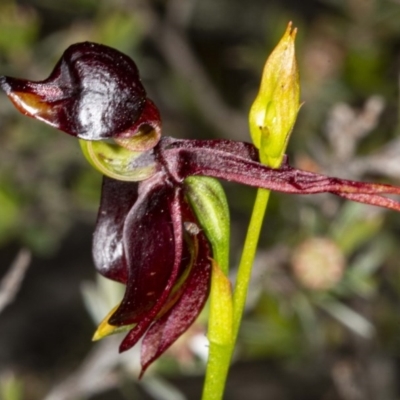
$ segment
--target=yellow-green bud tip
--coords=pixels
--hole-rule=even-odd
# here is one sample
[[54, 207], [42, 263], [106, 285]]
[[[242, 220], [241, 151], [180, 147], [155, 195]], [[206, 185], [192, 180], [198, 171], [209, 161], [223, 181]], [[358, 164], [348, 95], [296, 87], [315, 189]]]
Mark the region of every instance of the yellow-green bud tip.
[[290, 134], [294, 125], [300, 106], [299, 100], [300, 96], [299, 76], [295, 53], [295, 39], [298, 29], [293, 27], [290, 21], [287, 28], [280, 41], [267, 60], [264, 68], [259, 92], [250, 110], [249, 119], [250, 131], [254, 144], [260, 151], [260, 158], [263, 163], [275, 168], [280, 167]]

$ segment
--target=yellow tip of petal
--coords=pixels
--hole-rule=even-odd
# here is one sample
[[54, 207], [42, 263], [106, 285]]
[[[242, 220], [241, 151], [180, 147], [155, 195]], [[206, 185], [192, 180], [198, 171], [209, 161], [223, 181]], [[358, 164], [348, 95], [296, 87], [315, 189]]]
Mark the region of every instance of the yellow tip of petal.
[[114, 326], [109, 324], [108, 321], [113, 313], [114, 313], [119, 306], [119, 304], [118, 304], [109, 312], [99, 325], [92, 338], [92, 341], [97, 341], [102, 339], [106, 337], [117, 333], [124, 332], [131, 329], [135, 325], [133, 324], [132, 324], [124, 326]]
[[112, 325], [108, 324], [108, 321], [111, 316], [116, 310], [119, 306], [119, 304], [118, 304], [110, 310], [110, 311], [106, 316], [101, 322], [98, 327], [92, 338], [92, 341], [97, 341], [103, 338], [112, 334], [117, 327]]
[[92, 341], [97, 341], [103, 339], [103, 338], [113, 334], [117, 332], [114, 331], [120, 327], [113, 326], [108, 324], [107, 321], [102, 321], [100, 325], [99, 325], [92, 338]]

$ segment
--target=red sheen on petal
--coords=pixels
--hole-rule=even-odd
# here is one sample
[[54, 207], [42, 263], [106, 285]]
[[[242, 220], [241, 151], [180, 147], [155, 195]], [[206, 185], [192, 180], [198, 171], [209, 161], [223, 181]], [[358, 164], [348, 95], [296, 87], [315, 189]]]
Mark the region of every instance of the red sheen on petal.
[[[162, 292], [153, 307], [147, 312], [140, 314], [140, 318], [137, 319], [137, 325], [128, 334], [120, 345], [120, 352], [124, 351], [130, 348], [138, 341], [166, 304], [179, 275], [179, 271], [181, 266], [182, 258], [183, 235], [182, 214], [181, 208], [182, 194], [180, 190], [175, 190], [169, 209], [174, 237], [174, 245], [172, 246], [174, 253], [172, 259], [173, 265], [168, 279]], [[129, 315], [130, 308], [135, 312], [136, 305], [127, 301], [122, 313], [123, 318], [125, 311]], [[117, 325], [122, 322], [125, 324], [125, 319], [113, 321], [115, 315], [117, 315], [116, 319], [121, 318], [121, 315], [114, 314], [109, 321], [113, 325]], [[128, 288], [124, 299], [129, 299]], [[146, 285], [144, 280], [139, 284]], [[159, 268], [164, 267], [160, 264]]]
[[123, 232], [126, 216], [136, 201], [138, 196], [138, 183], [118, 181], [104, 176], [103, 181], [101, 199], [96, 226], [93, 238], [93, 256], [95, 267], [99, 273], [108, 278], [123, 283], [127, 283], [128, 273], [125, 249], [123, 245]]
[[[126, 218], [123, 237], [124, 245], [127, 255], [129, 275], [125, 296], [120, 306], [111, 318], [109, 322], [114, 325], [126, 325], [132, 323], [139, 323], [144, 316], [157, 305], [161, 307], [157, 314], [170, 301], [169, 292], [184, 272], [187, 265], [190, 261], [190, 252], [184, 243], [182, 230], [183, 216], [187, 221], [186, 210], [190, 210], [190, 220], [195, 220], [193, 213], [185, 201], [180, 187], [174, 187], [166, 183], [163, 174], [159, 173], [139, 185], [139, 197]], [[161, 297], [164, 299], [162, 304], [158, 302]], [[171, 276], [174, 276], [174, 280], [170, 281]], [[167, 293], [166, 298], [163, 292]]]
[[142, 344], [141, 353], [142, 375], [150, 364], [167, 350], [192, 324], [201, 312], [208, 297], [209, 292], [211, 272], [210, 261], [211, 251], [207, 240], [202, 232], [198, 236], [199, 245], [197, 258], [191, 271], [190, 275], [185, 282], [182, 291], [182, 295], [176, 304], [150, 327], [143, 340]]
[[[171, 338], [179, 332], [182, 332], [189, 327], [203, 307], [208, 295], [208, 289], [210, 277], [209, 257], [211, 256], [209, 244], [202, 232], [197, 236], [188, 238], [188, 240], [183, 239], [186, 234], [182, 231], [182, 222], [194, 222], [195, 224], [196, 219], [191, 209], [184, 199], [181, 191], [176, 191], [176, 204], [171, 209], [172, 218], [177, 229], [177, 233], [176, 237], [181, 237], [182, 242], [182, 255], [189, 253], [187, 247], [192, 246], [194, 253], [192, 258], [186, 257], [177, 258], [174, 260], [181, 265], [176, 264], [169, 283], [159, 300], [150, 312], [144, 314], [135, 327], [128, 334], [120, 345], [120, 352], [125, 351], [135, 345], [153, 322], [167, 318], [171, 322], [171, 315], [175, 315], [174, 310], [182, 309], [182, 305], [186, 304], [186, 309], [191, 313], [186, 313], [182, 321], [176, 320], [176, 328], [175, 333]], [[189, 270], [189, 274], [184, 281], [179, 287], [175, 286], [183, 271]], [[161, 345], [162, 353], [171, 343], [166, 337]], [[191, 245], [191, 241], [195, 246]], [[197, 287], [196, 291], [193, 287]]]
[[140, 81], [138, 70], [135, 64], [129, 57], [110, 47], [94, 43], [85, 42], [72, 45], [67, 49], [49, 77], [45, 81], [35, 82], [6, 77], [1, 78], [0, 85], [21, 112], [45, 122], [69, 134], [88, 140], [97, 140], [114, 137], [129, 129], [140, 116], [146, 102], [146, 92]]
[[123, 244], [127, 254], [128, 270], [128, 280], [125, 295], [121, 304], [110, 320], [111, 325], [125, 325], [139, 322], [143, 315], [149, 312], [158, 301], [165, 289], [177, 262], [176, 257], [182, 254], [181, 243], [176, 241], [176, 234], [172, 219], [170, 207], [174, 200], [174, 188], [164, 184], [163, 180], [157, 175], [139, 184], [139, 196], [136, 202], [126, 217], [123, 234]]

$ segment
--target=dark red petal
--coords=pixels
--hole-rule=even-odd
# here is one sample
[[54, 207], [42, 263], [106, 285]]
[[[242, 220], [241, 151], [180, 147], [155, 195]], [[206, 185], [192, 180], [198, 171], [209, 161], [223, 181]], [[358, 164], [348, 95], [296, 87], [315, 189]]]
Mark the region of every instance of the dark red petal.
[[[150, 310], [146, 312], [136, 309], [138, 304], [130, 301], [130, 296], [135, 297], [133, 285], [128, 288], [124, 298], [124, 304], [121, 314], [114, 318], [115, 314], [111, 317], [109, 323], [116, 325], [120, 323], [124, 324], [128, 324], [137, 320], [137, 325], [129, 332], [120, 345], [120, 352], [127, 350], [136, 344], [163, 308], [167, 303], [172, 289], [178, 278], [180, 269], [182, 262], [183, 233], [182, 228], [182, 212], [181, 207], [182, 195], [179, 190], [175, 190], [169, 209], [169, 214], [171, 217], [171, 223], [173, 231], [174, 243], [169, 246], [174, 252], [171, 258], [173, 265], [169, 272], [169, 276], [164, 288], [156, 302]], [[136, 282], [138, 286], [142, 285], [146, 287], [146, 281]], [[166, 265], [159, 265], [151, 266], [149, 267], [162, 268]], [[139, 303], [146, 299], [138, 299]]]
[[[124, 325], [140, 322], [142, 318], [147, 317], [155, 306], [162, 306], [177, 278], [182, 256], [182, 226], [179, 196], [178, 190], [164, 182], [164, 176], [159, 174], [139, 184], [139, 197], [126, 218], [123, 235], [123, 241], [126, 252], [128, 264], [128, 281], [124, 298], [120, 306], [110, 319], [109, 324], [114, 325]], [[159, 299], [163, 299], [161, 305]]]
[[[188, 232], [182, 233], [182, 223], [189, 222], [196, 223], [196, 219], [188, 203], [184, 200], [181, 191], [175, 193], [178, 195], [175, 210], [172, 214], [177, 227], [180, 231], [180, 234], [185, 236], [183, 243], [183, 254], [187, 254], [191, 253], [188, 247], [192, 248], [192, 257], [182, 257], [181, 260], [177, 260], [180, 264], [179, 273], [174, 275], [173, 282], [174, 280], [174, 291], [169, 290], [164, 292], [162, 296], [155, 306], [149, 313], [145, 314], [135, 327], [128, 334], [120, 345], [120, 352], [125, 351], [135, 345], [152, 323], [159, 318], [167, 315], [171, 315], [171, 311], [176, 307], [183, 308], [177, 304], [184, 304], [197, 310], [189, 314], [185, 314], [188, 319], [184, 322], [182, 321], [179, 328], [177, 323], [176, 335], [179, 336], [179, 332], [183, 333], [193, 321], [200, 311], [204, 304], [208, 295], [208, 291], [210, 275], [210, 247], [203, 233], [199, 235], [201, 241], [197, 240], [198, 231], [195, 238]], [[180, 286], [176, 286], [178, 280], [185, 271], [189, 271], [189, 275]], [[190, 300], [186, 297], [189, 295], [194, 297]], [[198, 285], [198, 289], [192, 290], [195, 285]], [[182, 295], [186, 300], [181, 301]], [[187, 325], [184, 329], [182, 328], [186, 323]], [[188, 294], [184, 295], [187, 289]], [[190, 306], [190, 301], [193, 301]]]
[[362, 203], [391, 209], [396, 211], [400, 211], [400, 203], [392, 199], [375, 194], [353, 193], [334, 193], [337, 195], [346, 199]]
[[195, 147], [191, 145], [175, 149], [172, 145], [164, 148], [160, 147], [165, 165], [172, 176], [179, 182], [192, 175], [198, 175], [214, 177], [236, 182], [250, 186], [288, 193], [299, 194], [332, 193], [352, 200], [400, 211], [400, 203], [380, 196], [380, 194], [400, 194], [400, 188], [389, 185], [359, 182], [321, 175], [297, 169], [285, 164], [280, 169], [273, 169], [240, 155], [230, 153], [222, 148]]
[[207, 140], [185, 139], [177, 139], [169, 137], [164, 137], [160, 144], [162, 151], [184, 149], [192, 149], [196, 151], [208, 150], [215, 151], [219, 151], [224, 153], [241, 157], [248, 160], [259, 161], [259, 153], [256, 147], [250, 143], [221, 139]]
[[195, 262], [190, 275], [185, 282], [182, 288], [182, 295], [176, 304], [165, 314], [152, 325], [146, 334], [142, 343], [141, 352], [142, 375], [150, 364], [169, 348], [192, 324], [200, 313], [208, 297], [209, 292], [211, 272], [210, 263], [211, 254], [209, 244], [202, 232], [198, 236], [199, 245], [198, 252], [198, 256]]
[[[135, 152], [144, 152], [154, 147], [159, 141], [161, 137], [161, 117], [158, 109], [150, 99], [146, 99], [141, 115], [135, 122], [135, 123], [126, 130], [114, 136], [116, 143]], [[131, 138], [140, 133], [140, 140], [132, 141]], [[147, 136], [152, 132], [151, 140], [143, 140], [143, 136]], [[135, 138], [139, 140], [139, 137]]]
[[123, 283], [127, 283], [128, 273], [127, 264], [123, 242], [123, 229], [126, 217], [136, 201], [138, 196], [138, 184], [134, 182], [124, 182], [105, 177], [103, 179], [101, 199], [93, 241], [93, 255], [95, 266], [98, 272], [106, 277]]
[[136, 65], [129, 57], [114, 49], [100, 44], [86, 42], [72, 45], [65, 52], [48, 79], [40, 82], [34, 82], [7, 77], [1, 77], [0, 85], [21, 112], [27, 115], [43, 121], [74, 136], [90, 140], [96, 140], [118, 136], [131, 128], [141, 115], [146, 103], [146, 93], [141, 83]]

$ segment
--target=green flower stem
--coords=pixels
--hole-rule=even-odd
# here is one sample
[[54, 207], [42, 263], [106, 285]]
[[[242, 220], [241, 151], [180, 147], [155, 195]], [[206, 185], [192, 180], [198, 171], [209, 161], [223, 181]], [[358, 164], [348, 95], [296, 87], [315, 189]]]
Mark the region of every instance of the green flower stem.
[[[232, 324], [231, 339], [222, 344], [217, 343], [213, 341], [210, 335], [209, 361], [208, 362], [202, 400], [221, 400], [223, 396], [226, 381], [232, 356], [233, 354], [243, 312], [245, 306], [249, 283], [251, 276], [252, 267], [256, 252], [263, 221], [270, 194], [270, 190], [258, 189], [256, 198], [245, 242], [241, 260], [238, 271], [237, 279], [233, 299], [233, 310], [230, 310], [231, 304], [225, 300], [225, 311], [221, 308], [219, 313], [210, 313], [210, 326], [217, 320], [223, 319], [226, 313], [232, 312]], [[213, 336], [226, 336], [226, 328], [222, 323], [219, 326], [215, 327]], [[221, 297], [221, 291], [211, 290], [210, 303], [211, 301], [211, 307], [216, 298]]]
[[209, 344], [209, 356], [203, 393], [203, 400], [221, 400], [223, 395], [225, 384], [229, 369], [231, 354], [231, 349], [233, 346], [233, 323], [232, 325], [233, 310], [231, 284], [228, 277], [215, 261], [212, 262], [212, 271], [210, 301], [210, 312], [208, 332]]
[[[202, 400], [221, 400], [244, 310], [254, 261], [263, 222], [271, 191], [259, 189], [256, 198], [239, 266], [234, 293], [232, 298], [228, 281], [225, 270], [222, 265], [223, 272], [217, 269], [218, 279], [214, 279], [217, 270], [213, 269], [210, 298], [209, 339], [210, 343], [209, 358]], [[266, 62], [263, 73], [260, 90], [250, 110], [249, 119], [250, 131], [254, 145], [259, 149], [261, 163], [277, 169], [281, 164], [288, 140], [299, 110], [299, 99], [300, 93], [298, 69], [296, 63], [294, 42], [297, 30], [289, 23], [286, 32]], [[225, 252], [229, 247], [224, 241], [221, 247]], [[210, 198], [215, 197], [210, 190]], [[214, 250], [214, 256], [219, 253]]]
[[239, 266], [233, 298], [233, 344], [231, 353], [233, 353], [246, 301], [247, 294], [251, 276], [252, 268], [256, 252], [260, 234], [270, 194], [270, 190], [258, 189], [254, 206], [245, 241], [241, 259]]
[[209, 353], [209, 358], [207, 366], [206, 375], [203, 391], [202, 400], [221, 400], [224, 392], [226, 379], [228, 374], [230, 363], [232, 345], [220, 345], [210, 342]]

